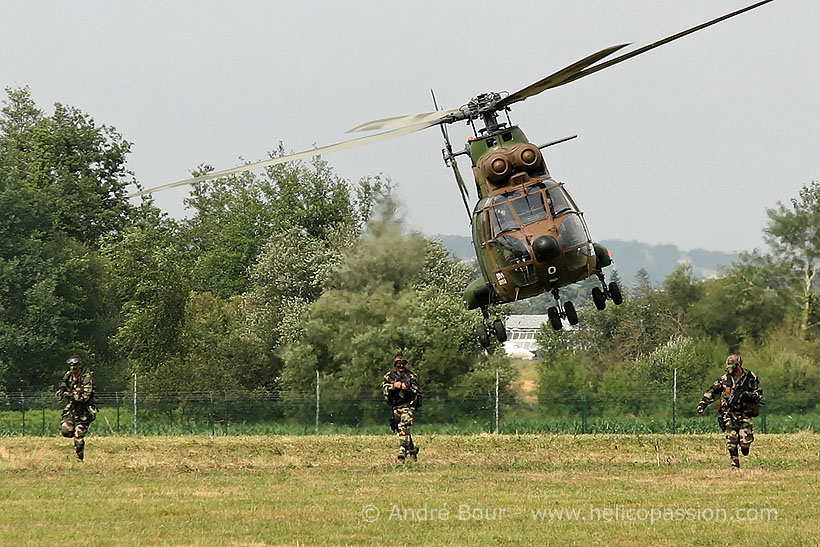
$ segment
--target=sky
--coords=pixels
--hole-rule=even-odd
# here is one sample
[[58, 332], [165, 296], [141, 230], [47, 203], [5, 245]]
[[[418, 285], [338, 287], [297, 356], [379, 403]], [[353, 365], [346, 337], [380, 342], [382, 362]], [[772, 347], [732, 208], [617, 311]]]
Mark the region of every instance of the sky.
[[[457, 108], [484, 91], [515, 91], [604, 47], [627, 42], [639, 47], [754, 2], [734, 0], [457, 1], [195, 1], [34, 1], [0, 3], [0, 86], [29, 87], [36, 103], [50, 115], [56, 102], [78, 107], [99, 123], [115, 127], [133, 146], [127, 164], [145, 188], [186, 178], [201, 163], [223, 170], [247, 161], [263, 160], [281, 142], [291, 152], [346, 140], [346, 130], [369, 120], [433, 110], [429, 90], [434, 89], [442, 109]], [[584, 212], [593, 240], [618, 239], [731, 252], [762, 248], [767, 209], [796, 197], [802, 186], [820, 178], [820, 31], [820, 3], [815, 0], [779, 0], [577, 81], [514, 104], [511, 117], [537, 145], [577, 133], [580, 138], [544, 150], [552, 177], [561, 180]], [[394, 181], [409, 226], [429, 234], [469, 234], [469, 222], [451, 173], [441, 159], [442, 138], [437, 127], [413, 135], [325, 155], [337, 174], [351, 181], [381, 173]], [[156, 193], [156, 204], [174, 217], [183, 217], [186, 188]], [[454, 148], [460, 149], [472, 130], [463, 122], [449, 126]], [[461, 170], [469, 178], [470, 167], [462, 157]]]

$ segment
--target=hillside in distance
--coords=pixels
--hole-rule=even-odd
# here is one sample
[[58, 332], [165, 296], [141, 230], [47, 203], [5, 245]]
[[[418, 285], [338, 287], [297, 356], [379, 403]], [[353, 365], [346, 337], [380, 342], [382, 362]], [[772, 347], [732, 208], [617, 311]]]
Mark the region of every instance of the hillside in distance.
[[[738, 253], [711, 251], [700, 249], [685, 251], [672, 244], [652, 245], [636, 241], [602, 240], [601, 242], [612, 253], [613, 265], [623, 283], [627, 285], [633, 285], [638, 271], [642, 268], [646, 270], [653, 285], [660, 285], [667, 276], [674, 271], [680, 261], [691, 263], [695, 278], [706, 278], [716, 275], [720, 267], [727, 267], [738, 259]], [[467, 261], [475, 260], [475, 252], [470, 237], [464, 236], [438, 234], [430, 237], [439, 240], [457, 257]]]

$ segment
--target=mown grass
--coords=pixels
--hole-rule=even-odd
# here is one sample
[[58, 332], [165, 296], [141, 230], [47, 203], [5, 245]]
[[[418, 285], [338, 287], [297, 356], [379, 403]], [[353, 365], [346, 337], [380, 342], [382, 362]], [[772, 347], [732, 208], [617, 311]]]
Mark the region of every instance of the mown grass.
[[[820, 436], [803, 433], [791, 435], [759, 435], [741, 472], [731, 471], [720, 435], [477, 435], [471, 436], [417, 435], [422, 449], [419, 463], [396, 465], [393, 459], [396, 442], [393, 436], [260, 436], [88, 437], [86, 462], [74, 461], [69, 439], [36, 437], [0, 438], [0, 545], [118, 545], [475, 544], [601, 544], [625, 545], [814, 544], [820, 527], [817, 474], [820, 469]], [[578, 510], [578, 520], [532, 518], [532, 510]], [[682, 519], [649, 521], [652, 511], [684, 511]], [[735, 519], [738, 506], [760, 518], [752, 521]], [[705, 518], [715, 510], [726, 511], [726, 522]]]

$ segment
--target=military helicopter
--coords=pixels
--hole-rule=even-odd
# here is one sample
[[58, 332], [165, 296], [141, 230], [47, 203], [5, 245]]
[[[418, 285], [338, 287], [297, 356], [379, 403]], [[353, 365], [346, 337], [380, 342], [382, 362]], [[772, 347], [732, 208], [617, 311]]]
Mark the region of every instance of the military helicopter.
[[[379, 133], [183, 180], [137, 192], [128, 197], [134, 197], [167, 189], [410, 134], [436, 125], [440, 126], [445, 145], [442, 154], [445, 164], [452, 169], [472, 226], [472, 238], [482, 276], [465, 289], [464, 300], [468, 309], [481, 309], [483, 320], [475, 330], [480, 345], [489, 347], [491, 335], [503, 343], [508, 336], [500, 318], [490, 322], [489, 308], [497, 304], [518, 301], [549, 291], [557, 303], [548, 309], [549, 322], [556, 331], [562, 328], [564, 318], [572, 326], [579, 322], [573, 302], [561, 302], [559, 289], [595, 275], [601, 283], [592, 289], [592, 299], [597, 309], [604, 310], [608, 299], [618, 306], [624, 300], [616, 282], [607, 283], [602, 269], [612, 264], [605, 246], [592, 241], [581, 211], [562, 183], [551, 177], [541, 150], [573, 138], [569, 137], [541, 145], [534, 145], [509, 118], [510, 106], [549, 89], [567, 84], [695, 32], [774, 1], [764, 0], [616, 57], [604, 60], [630, 44], [619, 44], [602, 49], [530, 85], [512, 93], [489, 92], [478, 95], [458, 109], [439, 110], [433, 94], [434, 112], [380, 119], [356, 126], [348, 132], [384, 130]], [[463, 150], [454, 152], [445, 126], [465, 120], [474, 130]], [[467, 187], [458, 167], [457, 158], [463, 155], [470, 157], [478, 200], [471, 209]]]

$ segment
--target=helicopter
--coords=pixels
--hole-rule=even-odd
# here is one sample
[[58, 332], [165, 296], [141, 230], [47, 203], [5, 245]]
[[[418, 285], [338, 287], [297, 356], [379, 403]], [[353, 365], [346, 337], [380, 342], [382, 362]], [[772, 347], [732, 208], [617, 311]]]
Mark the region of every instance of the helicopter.
[[[445, 165], [452, 170], [472, 227], [472, 238], [481, 275], [464, 290], [464, 302], [468, 309], [481, 309], [483, 320], [475, 329], [480, 346], [490, 347], [492, 337], [503, 343], [508, 338], [502, 319], [490, 320], [489, 308], [499, 304], [513, 302], [550, 292], [556, 304], [548, 308], [548, 319], [553, 329], [561, 330], [565, 319], [572, 326], [580, 322], [572, 301], [561, 302], [560, 289], [593, 276], [600, 280], [590, 293], [597, 310], [605, 310], [608, 300], [619, 306], [624, 299], [616, 281], [607, 282], [603, 269], [613, 263], [608, 249], [591, 239], [582, 211], [562, 183], [551, 177], [541, 150], [577, 137], [573, 136], [540, 145], [533, 144], [510, 118], [511, 105], [543, 92], [572, 82], [688, 35], [774, 1], [763, 0], [618, 56], [612, 55], [631, 44], [612, 45], [585, 57], [515, 92], [490, 92], [479, 94], [458, 109], [440, 110], [433, 93], [434, 112], [378, 119], [358, 125], [347, 132], [382, 131], [374, 134], [182, 180], [136, 192], [127, 197], [135, 197], [167, 189], [406, 135], [439, 125], [444, 141], [442, 155]], [[463, 150], [454, 152], [446, 126], [463, 120], [473, 129]], [[468, 156], [472, 169], [478, 201], [470, 208], [468, 188], [456, 161], [459, 156]]]

